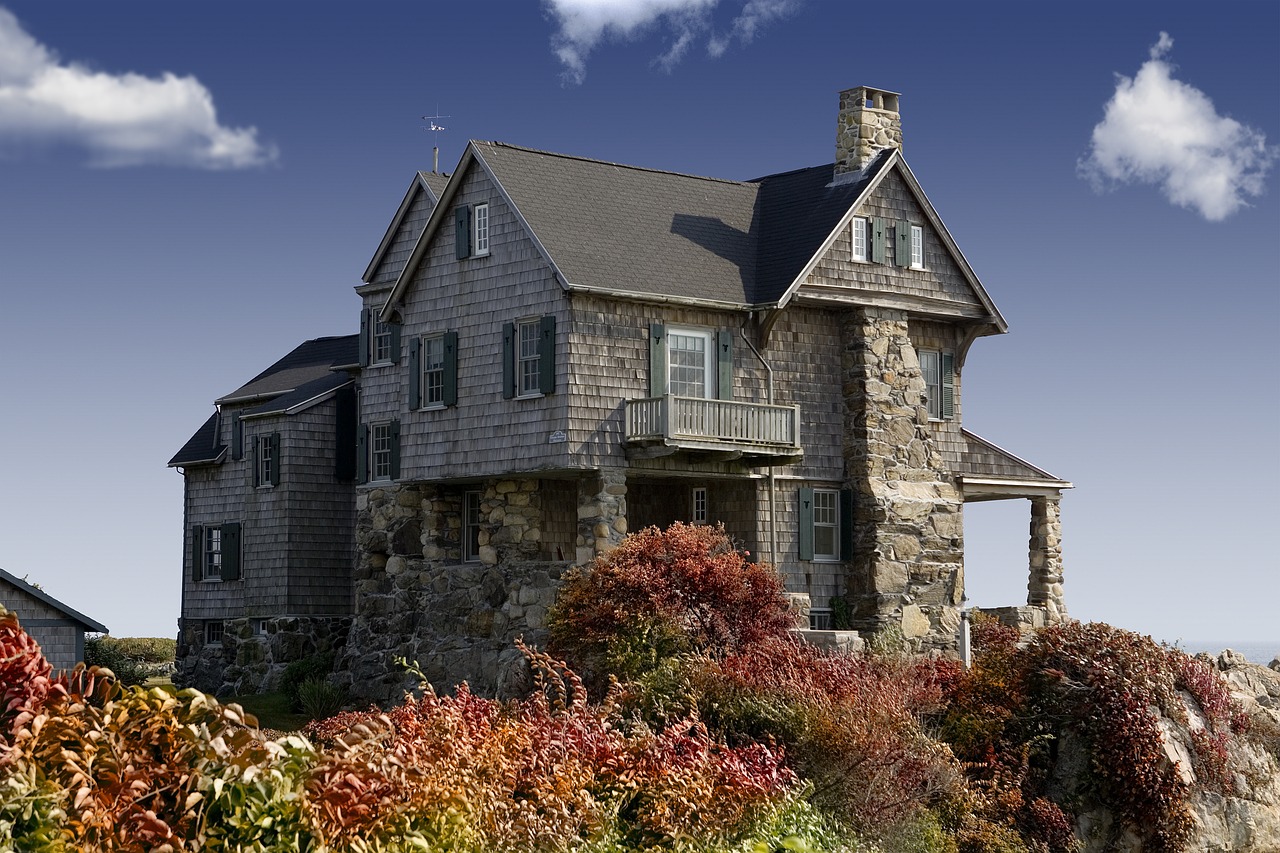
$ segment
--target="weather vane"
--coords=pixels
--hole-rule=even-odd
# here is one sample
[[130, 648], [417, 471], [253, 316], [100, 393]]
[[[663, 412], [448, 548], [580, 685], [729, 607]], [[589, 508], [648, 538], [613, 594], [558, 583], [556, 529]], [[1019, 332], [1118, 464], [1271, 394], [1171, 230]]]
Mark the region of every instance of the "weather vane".
[[[432, 132], [437, 134], [446, 130], [445, 126], [438, 124], [438, 120], [445, 118], [450, 118], [451, 116], [439, 114], [437, 105], [437, 112], [433, 115], [423, 115], [421, 118], [428, 121], [429, 125], [423, 128], [426, 131]], [[439, 145], [433, 145], [433, 172], [439, 172]]]

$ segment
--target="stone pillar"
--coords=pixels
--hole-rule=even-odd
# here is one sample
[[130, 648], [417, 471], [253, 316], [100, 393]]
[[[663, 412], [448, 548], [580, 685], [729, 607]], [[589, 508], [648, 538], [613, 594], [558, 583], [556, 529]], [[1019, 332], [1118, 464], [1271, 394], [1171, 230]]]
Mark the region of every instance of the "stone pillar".
[[1029, 543], [1029, 560], [1028, 605], [1046, 608], [1048, 624], [1064, 622], [1068, 616], [1064, 598], [1062, 553], [1061, 548], [1060, 496], [1032, 498]]
[[626, 480], [624, 471], [616, 469], [603, 469], [596, 476], [585, 478], [578, 483], [578, 531], [576, 541], [576, 564], [585, 565], [610, 552], [627, 533]]
[[870, 632], [895, 625], [919, 645], [954, 646], [963, 592], [963, 546], [962, 499], [952, 474], [948, 473], [932, 436], [925, 397], [926, 387], [909, 335], [905, 311], [857, 307], [844, 316], [842, 369], [845, 406], [844, 445], [845, 467], [854, 496], [853, 553], [848, 589], [856, 629]]

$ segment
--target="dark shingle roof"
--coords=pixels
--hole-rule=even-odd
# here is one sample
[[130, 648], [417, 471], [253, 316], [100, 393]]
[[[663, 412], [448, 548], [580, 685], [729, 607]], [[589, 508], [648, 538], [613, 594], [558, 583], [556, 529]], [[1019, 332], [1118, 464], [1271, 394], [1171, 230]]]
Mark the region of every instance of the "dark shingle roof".
[[444, 189], [448, 182], [450, 175], [436, 172], [431, 172], [419, 171], [419, 176], [424, 181], [434, 194], [437, 201], [442, 196]]
[[[5, 581], [20, 591], [63, 613], [79, 624], [83, 630], [96, 633], [108, 633], [107, 627], [71, 608], [30, 583], [0, 568], [0, 580]], [[21, 622], [21, 612], [18, 618]]]
[[250, 409], [242, 413], [242, 417], [284, 412], [292, 407], [306, 402], [338, 388], [352, 381], [351, 376], [344, 371], [333, 371], [326, 375], [310, 381], [259, 406]]
[[967, 430], [961, 429], [966, 447], [960, 459], [951, 461], [954, 471], [960, 475], [978, 478], [991, 478], [1024, 481], [1048, 481], [1054, 483], [1066, 482]]
[[218, 404], [278, 394], [293, 390], [310, 381], [328, 375], [331, 367], [355, 364], [359, 358], [358, 346], [359, 338], [358, 334], [309, 340], [296, 348], [241, 387], [216, 401]]
[[220, 413], [214, 412], [168, 463], [170, 467], [212, 463], [217, 461], [227, 448], [218, 442]]
[[691, 176], [550, 153], [493, 142], [472, 143], [570, 284], [650, 295], [675, 295], [738, 305], [754, 301], [757, 242], [756, 204], [759, 187], [754, 184]]

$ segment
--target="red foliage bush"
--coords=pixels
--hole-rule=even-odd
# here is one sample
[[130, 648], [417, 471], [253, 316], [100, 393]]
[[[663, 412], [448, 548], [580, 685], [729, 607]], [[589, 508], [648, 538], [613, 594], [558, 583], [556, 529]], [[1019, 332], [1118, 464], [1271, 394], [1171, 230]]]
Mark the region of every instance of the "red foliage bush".
[[[35, 640], [21, 628], [17, 616], [0, 606], [0, 744], [11, 745], [16, 732], [24, 727], [44, 705], [51, 690], [56, 690], [55, 683], [50, 677], [51, 667]], [[0, 763], [5, 755], [0, 751]]]

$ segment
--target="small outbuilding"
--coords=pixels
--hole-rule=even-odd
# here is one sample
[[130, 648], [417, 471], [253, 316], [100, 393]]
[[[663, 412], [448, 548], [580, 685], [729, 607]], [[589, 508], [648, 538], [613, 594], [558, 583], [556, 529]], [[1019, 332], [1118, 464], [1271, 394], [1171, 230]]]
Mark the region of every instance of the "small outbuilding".
[[64, 604], [29, 582], [0, 569], [0, 603], [8, 610], [17, 614], [23, 629], [38, 642], [43, 653], [55, 670], [69, 670], [84, 659], [85, 632], [108, 633], [107, 627]]

